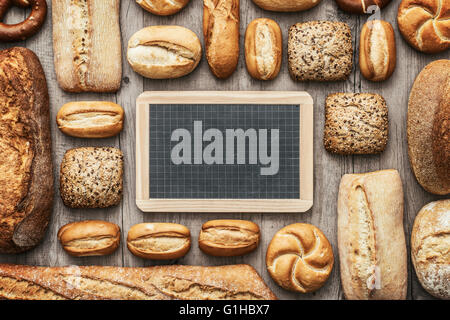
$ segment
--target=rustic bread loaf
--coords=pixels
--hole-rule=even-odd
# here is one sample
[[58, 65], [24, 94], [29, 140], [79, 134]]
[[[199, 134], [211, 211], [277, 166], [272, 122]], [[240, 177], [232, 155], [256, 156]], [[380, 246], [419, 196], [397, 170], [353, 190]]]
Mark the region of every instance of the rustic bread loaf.
[[342, 177], [339, 189], [338, 202], [338, 241], [342, 287], [346, 298], [352, 300], [394, 300], [406, 298], [407, 282], [407, 265], [406, 246], [403, 225], [403, 191], [400, 176], [396, 170], [384, 170], [361, 174], [347, 174]]
[[76, 257], [106, 255], [110, 254], [118, 248], [120, 241], [120, 229], [116, 224], [99, 220], [84, 220], [86, 221], [73, 222], [65, 225], [59, 229], [57, 236], [64, 250], [69, 254]]
[[434, 296], [443, 299], [450, 299], [450, 199], [431, 202], [427, 204], [420, 210], [415, 219], [412, 231], [411, 240], [411, 251], [412, 261], [418, 278], [424, 289]]
[[60, 130], [64, 133], [71, 136], [85, 138], [102, 138], [111, 137], [116, 135], [123, 129], [124, 112], [121, 106], [111, 102], [101, 101], [79, 101], [67, 103], [60, 108], [57, 115], [57, 123]]
[[321, 0], [252, 0], [255, 4], [265, 10], [280, 12], [291, 12], [302, 11], [307, 10], [319, 4]]
[[326, 100], [325, 107], [324, 148], [329, 152], [341, 154], [375, 154], [384, 151], [388, 138], [388, 110], [384, 98], [378, 94], [364, 93], [334, 93], [329, 95]]
[[163, 16], [172, 15], [178, 12], [184, 8], [188, 4], [190, 0], [136, 0], [137, 3], [144, 9], [154, 14]]
[[38, 58], [30, 49], [14, 47], [0, 52], [0, 191], [0, 253], [17, 253], [30, 249], [35, 246], [42, 240], [50, 218], [53, 202], [53, 172], [51, 144], [48, 89], [44, 73]]
[[69, 299], [88, 300], [168, 300], [176, 299], [191, 300], [272, 300], [277, 299], [255, 270], [250, 265], [233, 265], [209, 267], [199, 266], [161, 266], [141, 268], [133, 268], [98, 266], [38, 267], [2, 264], [0, 268], [0, 298], [9, 299], [34, 300], [65, 300]]
[[141, 223], [131, 227], [128, 233], [127, 240], [128, 249], [135, 255], [142, 258], [160, 260], [173, 259], [177, 259], [185, 255], [189, 251], [191, 243], [190, 232], [188, 228], [182, 225], [174, 223]]
[[216, 77], [223, 79], [230, 77], [235, 70], [237, 66], [239, 58], [239, 23], [240, 19], [239, 10], [239, 0], [204, 0], [203, 23], [203, 31], [206, 55], [207, 60], [211, 70]]
[[337, 5], [343, 10], [352, 13], [364, 14], [365, 13], [374, 13], [378, 6], [379, 10], [389, 4], [391, 0], [336, 0]]
[[68, 150], [64, 156], [61, 164], [60, 175], [60, 191], [61, 197], [65, 205], [74, 208], [103, 208], [118, 205], [122, 199], [123, 181], [123, 154], [119, 149], [108, 147], [82, 147]]
[[116, 92], [120, 87], [122, 74], [121, 45], [119, 14], [120, 0], [52, 0], [53, 44], [55, 69], [58, 82], [62, 89], [71, 92]]
[[[429, 64], [419, 73], [411, 89], [408, 104], [407, 125], [408, 153], [411, 166], [417, 180], [422, 187], [429, 192], [436, 194], [445, 195], [450, 193], [450, 171], [444, 168], [448, 168], [448, 128], [449, 124], [445, 120], [449, 114], [445, 112], [446, 106], [450, 89], [450, 60], [437, 60]], [[433, 131], [433, 126], [437, 127]], [[442, 145], [447, 146], [441, 148]]]
[[426, 53], [435, 53], [447, 50], [450, 46], [450, 2], [447, 0], [402, 0], [398, 9], [397, 19], [400, 32], [408, 43], [416, 49]]
[[290, 74], [293, 79], [299, 81], [334, 81], [347, 79], [351, 72], [353, 55], [351, 30], [347, 24], [342, 22], [322, 21], [309, 21], [311, 22], [298, 23], [290, 27], [288, 39], [288, 61]]
[[332, 270], [334, 262], [334, 257], [331, 245], [321, 230], [311, 224], [297, 223], [286, 226], [276, 233], [271, 241], [267, 250], [266, 259], [267, 270], [276, 283], [288, 290], [305, 293], [315, 291], [322, 287], [328, 278]]
[[203, 224], [198, 239], [200, 249], [207, 254], [215, 256], [237, 256], [246, 254], [256, 249], [259, 243], [260, 237], [260, 231], [258, 225], [250, 221], [242, 220], [230, 220], [212, 220]]
[[360, 71], [365, 78], [372, 81], [384, 81], [392, 75], [396, 65], [396, 48], [394, 31], [390, 23], [382, 20], [371, 20], [365, 23], [361, 31], [359, 51], [360, 49], [359, 60]]
[[282, 59], [282, 34], [279, 25], [273, 20], [264, 18], [260, 18], [252, 21], [248, 26], [245, 35], [245, 55], [247, 70], [252, 77], [259, 80], [272, 80], [277, 76], [280, 70]]
[[202, 50], [200, 41], [195, 33], [186, 28], [178, 26], [150, 26], [140, 30], [133, 35], [128, 42], [127, 59], [134, 71], [148, 78], [155, 79], [177, 78], [188, 74], [196, 68], [202, 56]]

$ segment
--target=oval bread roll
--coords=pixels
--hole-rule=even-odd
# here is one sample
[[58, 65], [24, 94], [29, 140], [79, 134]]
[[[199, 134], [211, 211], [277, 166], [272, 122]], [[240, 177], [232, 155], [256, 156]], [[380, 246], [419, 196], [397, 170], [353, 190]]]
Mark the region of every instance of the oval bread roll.
[[135, 0], [141, 7], [149, 12], [154, 13], [152, 14], [163, 16], [172, 15], [178, 12], [184, 8], [188, 4], [190, 0]]
[[188, 228], [182, 225], [173, 223], [141, 223], [131, 227], [128, 233], [127, 242], [128, 249], [135, 255], [142, 258], [159, 260], [170, 259], [176, 259], [182, 257], [189, 251], [191, 242], [190, 237], [190, 232]]
[[280, 70], [282, 58], [282, 36], [280, 27], [276, 22], [270, 19], [261, 18], [254, 20], [248, 25], [245, 36], [245, 54], [247, 69], [250, 75], [255, 78], [261, 80], [270, 80], [275, 78], [278, 74]]
[[116, 224], [104, 221], [96, 220], [84, 220], [86, 221], [75, 222], [67, 224], [60, 228], [57, 236], [64, 250], [70, 255], [79, 257], [84, 256], [93, 256], [106, 255], [112, 253], [118, 248], [120, 241], [120, 229]]
[[411, 240], [411, 251], [412, 261], [418, 278], [424, 289], [434, 296], [443, 299], [450, 299], [450, 199], [431, 202], [423, 207], [419, 212], [415, 219], [412, 231]]
[[203, 224], [199, 237], [199, 248], [206, 253], [213, 256], [237, 256], [246, 254], [256, 249], [259, 243], [260, 235], [260, 231], [258, 225], [250, 221], [240, 220], [212, 220]]
[[282, 12], [288, 12], [303, 11], [311, 8], [319, 4], [321, 0], [252, 0], [255, 4], [265, 10], [271, 11]]
[[124, 111], [121, 106], [111, 102], [95, 101], [81, 101], [77, 102], [69, 102], [62, 106], [57, 115], [57, 123], [60, 130], [64, 133], [71, 136], [85, 138], [102, 138], [111, 137], [118, 134], [122, 130], [123, 126]]
[[359, 63], [361, 72], [366, 79], [373, 81], [381, 81], [385, 80], [391, 76], [396, 66], [396, 50], [394, 30], [389, 22], [378, 20], [369, 20], [362, 28], [360, 40], [360, 48]]
[[200, 41], [195, 33], [186, 28], [178, 26], [150, 26], [140, 30], [133, 35], [128, 42], [127, 59], [134, 71], [148, 78], [155, 79], [160, 79], [177, 78], [188, 74], [196, 68], [202, 56], [202, 50]]

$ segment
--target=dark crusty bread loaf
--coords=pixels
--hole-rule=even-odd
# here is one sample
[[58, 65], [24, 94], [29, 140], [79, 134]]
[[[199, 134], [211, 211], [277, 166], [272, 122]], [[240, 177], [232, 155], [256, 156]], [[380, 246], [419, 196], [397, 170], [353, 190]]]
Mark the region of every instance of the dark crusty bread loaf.
[[[416, 78], [411, 90], [408, 104], [407, 125], [408, 151], [411, 166], [417, 180], [423, 188], [429, 192], [436, 194], [445, 195], [450, 193], [450, 171], [445, 172], [445, 167], [448, 167], [448, 147], [448, 126], [448, 121], [443, 120], [448, 116], [444, 109], [449, 107], [445, 107], [450, 88], [448, 84], [450, 77], [450, 60], [437, 60], [427, 65]], [[440, 149], [435, 155], [435, 149]], [[437, 126], [436, 127], [433, 133], [433, 126]], [[443, 113], [440, 112], [442, 107]]]
[[50, 217], [53, 201], [53, 184], [49, 108], [49, 100], [45, 76], [38, 58], [33, 52], [25, 48], [14, 48], [0, 51], [0, 221], [0, 253], [18, 253], [29, 249], [37, 245], [43, 237]]
[[442, 178], [450, 180], [450, 77], [448, 77], [447, 81], [441, 101], [437, 111], [436, 111], [433, 123], [432, 140], [433, 138], [433, 155], [437, 173]]
[[60, 173], [60, 191], [61, 197], [65, 205], [74, 208], [103, 208], [116, 205], [120, 203], [122, 197], [123, 181], [123, 154], [119, 149], [110, 147], [82, 147], [68, 150], [64, 156], [61, 164]]
[[329, 95], [326, 100], [325, 113], [324, 144], [326, 150], [333, 153], [344, 154], [373, 154], [382, 152], [386, 146], [388, 138], [388, 109], [385, 101], [383, 97], [377, 94], [365, 93], [335, 93]]
[[0, 265], [0, 298], [13, 299], [42, 300], [61, 300], [70, 299], [93, 300], [107, 299], [120, 300], [168, 300], [172, 299], [209, 300], [233, 299], [246, 300], [273, 300], [277, 298], [267, 286], [255, 270], [250, 265], [235, 265], [208, 267], [200, 266], [161, 266], [142, 268], [133, 268], [98, 266], [38, 267], [14, 265]]
[[299, 23], [291, 26], [289, 30], [288, 43], [288, 57], [289, 71], [291, 76], [294, 80], [303, 81], [313, 80], [316, 81], [334, 81], [347, 79], [351, 72], [353, 55], [351, 30], [347, 24], [342, 22], [324, 21], [309, 21], [311, 22]]

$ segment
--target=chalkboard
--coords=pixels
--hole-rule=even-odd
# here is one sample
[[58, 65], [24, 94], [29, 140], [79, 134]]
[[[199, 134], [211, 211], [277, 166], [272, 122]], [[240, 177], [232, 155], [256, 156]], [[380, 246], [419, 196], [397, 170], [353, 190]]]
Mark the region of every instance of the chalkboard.
[[169, 212], [303, 212], [312, 207], [313, 173], [312, 98], [303, 92], [145, 92], [137, 99], [136, 154], [137, 167], [136, 172], [137, 190], [136, 201], [139, 208], [144, 211]]

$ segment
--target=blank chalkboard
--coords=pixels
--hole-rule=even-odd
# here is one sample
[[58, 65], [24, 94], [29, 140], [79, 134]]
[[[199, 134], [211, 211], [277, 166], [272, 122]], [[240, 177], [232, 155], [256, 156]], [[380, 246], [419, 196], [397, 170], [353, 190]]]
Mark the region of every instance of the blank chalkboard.
[[137, 100], [136, 143], [136, 161], [137, 205], [142, 211], [163, 212], [304, 212], [312, 206], [313, 176], [313, 103], [310, 96], [303, 92], [144, 92]]

